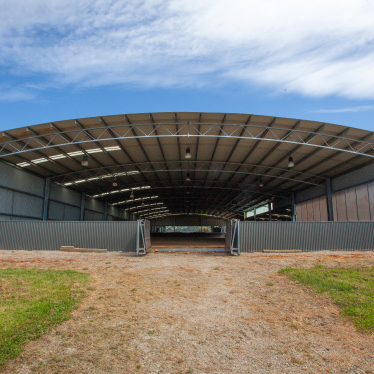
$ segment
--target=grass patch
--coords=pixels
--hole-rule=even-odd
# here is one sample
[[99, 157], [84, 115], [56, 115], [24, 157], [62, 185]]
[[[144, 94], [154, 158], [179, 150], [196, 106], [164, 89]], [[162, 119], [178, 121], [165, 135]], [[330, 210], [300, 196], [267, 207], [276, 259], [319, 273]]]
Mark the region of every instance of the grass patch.
[[69, 319], [71, 311], [77, 307], [81, 299], [85, 294], [82, 288], [88, 281], [89, 275], [70, 270], [9, 269], [0, 269], [0, 370], [7, 361], [14, 358], [22, 352], [24, 346], [28, 341], [37, 339], [51, 327]]
[[371, 334], [374, 330], [374, 267], [367, 268], [363, 267], [345, 268], [329, 268], [319, 265], [309, 269], [293, 269], [289, 268], [278, 271], [287, 275], [293, 280], [310, 287], [316, 292], [326, 294], [331, 297], [334, 301], [341, 309], [342, 314], [349, 317], [358, 330]]

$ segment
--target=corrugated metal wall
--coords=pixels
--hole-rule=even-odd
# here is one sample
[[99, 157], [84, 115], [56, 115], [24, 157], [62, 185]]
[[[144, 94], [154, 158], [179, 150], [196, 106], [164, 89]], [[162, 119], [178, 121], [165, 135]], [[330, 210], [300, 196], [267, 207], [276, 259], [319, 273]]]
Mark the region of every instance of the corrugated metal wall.
[[261, 251], [265, 249], [301, 249], [305, 251], [332, 250], [374, 250], [374, 222], [240, 222], [240, 244], [241, 252], [246, 252]]
[[0, 221], [0, 249], [11, 250], [27, 249], [28, 250], [59, 250], [60, 246], [70, 246], [88, 248], [103, 248], [109, 251], [115, 251], [134, 252], [136, 248], [137, 222], [133, 221], [129, 222], [70, 222], [48, 221]]
[[[22, 220], [26, 219], [35, 220], [43, 220], [43, 212], [45, 188], [45, 179], [0, 162], [0, 221], [9, 220]], [[48, 220], [65, 221], [79, 221], [81, 216], [81, 209], [82, 197], [81, 193], [59, 185], [51, 183], [48, 210]], [[125, 211], [117, 207], [107, 206], [107, 214], [105, 218], [105, 204], [101, 201], [85, 196], [85, 207], [83, 216], [85, 221], [104, 221], [106, 217], [108, 221], [119, 221], [132, 219], [136, 220], [136, 217], [132, 217]]]

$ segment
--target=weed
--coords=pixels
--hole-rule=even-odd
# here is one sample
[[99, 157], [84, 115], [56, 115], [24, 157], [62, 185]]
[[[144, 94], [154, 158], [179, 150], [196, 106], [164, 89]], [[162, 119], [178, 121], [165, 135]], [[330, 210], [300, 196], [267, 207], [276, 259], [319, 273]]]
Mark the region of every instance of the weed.
[[139, 363], [136, 367], [138, 370], [142, 367]]
[[91, 311], [95, 310], [95, 307], [91, 306], [90, 307], [89, 306], [87, 310], [89, 311]]
[[273, 286], [275, 284], [271, 282], [269, 282], [268, 281], [267, 286]]
[[193, 373], [193, 369], [189, 368], [186, 372], [188, 374], [189, 374]]
[[138, 289], [134, 288], [130, 291], [133, 292], [134, 292]]
[[219, 267], [215, 267], [214, 270], [219, 270], [220, 268]]
[[111, 264], [111, 262], [107, 262], [104, 264]]
[[180, 357], [177, 361], [177, 363], [182, 363], [185, 361], [181, 358]]
[[103, 296], [99, 296], [99, 299], [104, 299], [104, 297]]
[[88, 270], [88, 268], [86, 267], [81, 270]]
[[291, 356], [291, 362], [295, 364], [303, 364], [303, 361], [294, 356]]

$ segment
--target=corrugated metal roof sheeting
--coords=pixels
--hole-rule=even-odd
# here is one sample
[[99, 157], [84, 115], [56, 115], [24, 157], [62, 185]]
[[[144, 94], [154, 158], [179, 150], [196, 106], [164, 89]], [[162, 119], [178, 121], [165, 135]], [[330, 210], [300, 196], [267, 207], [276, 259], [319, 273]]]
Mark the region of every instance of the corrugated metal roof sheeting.
[[60, 246], [73, 246], [79, 248], [104, 248], [110, 251], [114, 251], [135, 252], [136, 246], [137, 222], [64, 222], [42, 221], [0, 221], [0, 249], [11, 250], [59, 250]]
[[374, 222], [240, 222], [240, 242], [241, 252], [248, 252], [261, 251], [265, 249], [272, 249], [276, 250], [285, 249], [300, 249], [304, 251], [333, 250], [374, 250]]

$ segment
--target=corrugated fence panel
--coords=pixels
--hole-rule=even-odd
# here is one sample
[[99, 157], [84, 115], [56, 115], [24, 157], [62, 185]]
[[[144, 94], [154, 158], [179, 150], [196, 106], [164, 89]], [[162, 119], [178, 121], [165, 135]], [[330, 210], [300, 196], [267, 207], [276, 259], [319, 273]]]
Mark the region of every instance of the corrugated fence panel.
[[374, 250], [374, 222], [240, 222], [240, 244], [241, 252], [246, 252], [261, 251], [265, 249], [300, 249], [304, 251], [333, 250]]
[[73, 246], [79, 248], [103, 248], [109, 251], [115, 251], [134, 252], [136, 248], [137, 222], [65, 222], [43, 221], [0, 221], [0, 249], [11, 250], [27, 249], [28, 250], [59, 250], [60, 246]]

